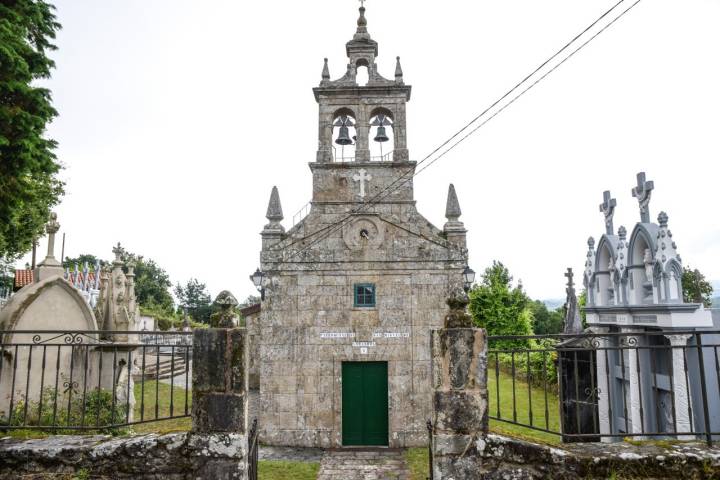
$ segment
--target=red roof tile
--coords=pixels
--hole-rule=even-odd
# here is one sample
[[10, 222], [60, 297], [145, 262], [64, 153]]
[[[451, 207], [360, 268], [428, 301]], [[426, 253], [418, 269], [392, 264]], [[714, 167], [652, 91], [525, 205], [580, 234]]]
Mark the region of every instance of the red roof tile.
[[15, 270], [15, 276], [14, 285], [16, 289], [21, 288], [29, 284], [33, 283], [33, 271], [29, 269]]

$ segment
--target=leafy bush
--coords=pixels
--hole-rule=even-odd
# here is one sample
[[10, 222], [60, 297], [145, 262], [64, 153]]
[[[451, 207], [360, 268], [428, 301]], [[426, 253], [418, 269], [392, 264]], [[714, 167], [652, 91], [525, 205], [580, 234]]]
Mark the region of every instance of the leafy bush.
[[[29, 402], [22, 396], [13, 408], [10, 418], [0, 418], [0, 430], [2, 425], [42, 427], [99, 426], [98, 430], [84, 431], [86, 433], [109, 433], [115, 435], [126, 433], [126, 429], [115, 427], [108, 427], [114, 423], [121, 423], [125, 421], [126, 406], [116, 401], [114, 408], [112, 391], [95, 389], [86, 393], [83, 407], [83, 395], [75, 390], [69, 390], [65, 392], [58, 392], [57, 399], [53, 388], [45, 388], [39, 401], [30, 400]], [[58, 428], [47, 428], [48, 433], [62, 434], [77, 433], [77, 430]], [[27, 419], [25, 411], [27, 405]]]
[[[523, 381], [527, 381], [529, 376], [530, 384], [542, 388], [547, 384], [548, 390], [557, 391], [557, 352], [554, 347], [558, 344], [556, 340], [548, 339], [527, 339], [527, 347], [519, 348], [514, 354], [507, 352], [489, 353], [488, 375], [495, 376], [496, 362], [498, 369], [504, 374], [512, 374], [514, 364], [514, 373], [516, 378]], [[505, 346], [496, 348], [498, 350], [506, 350]], [[496, 349], [494, 345], [490, 345], [491, 350]], [[518, 347], [510, 347], [511, 350]]]

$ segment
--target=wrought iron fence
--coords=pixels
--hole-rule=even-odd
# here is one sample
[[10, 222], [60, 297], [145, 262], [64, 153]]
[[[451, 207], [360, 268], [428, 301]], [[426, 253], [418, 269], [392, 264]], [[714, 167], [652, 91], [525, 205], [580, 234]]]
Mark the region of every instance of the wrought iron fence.
[[82, 331], [17, 331], [0, 331], [0, 430], [27, 429], [54, 431], [118, 431], [127, 426], [157, 421], [190, 417], [191, 404], [192, 332]]
[[258, 480], [258, 472], [259, 446], [258, 437], [257, 418], [253, 420], [250, 430], [248, 440], [248, 480]]
[[623, 332], [609, 330], [603, 333], [571, 335], [515, 336], [489, 336], [488, 358], [489, 417], [495, 421], [558, 436], [565, 442], [610, 441], [629, 437], [637, 439], [669, 439], [690, 440], [703, 439], [710, 443], [720, 435], [720, 330], [678, 330]]

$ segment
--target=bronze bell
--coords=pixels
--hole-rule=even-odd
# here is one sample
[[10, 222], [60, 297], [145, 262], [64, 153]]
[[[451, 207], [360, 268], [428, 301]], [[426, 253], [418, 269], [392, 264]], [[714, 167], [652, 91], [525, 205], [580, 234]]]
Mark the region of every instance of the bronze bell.
[[379, 142], [385, 142], [389, 141], [389, 137], [387, 136], [385, 127], [383, 125], [379, 125], [377, 129], [377, 133], [374, 139], [374, 141]]
[[353, 143], [349, 136], [349, 130], [347, 126], [340, 126], [339, 130], [339, 134], [338, 137], [335, 142], [339, 145], [345, 146], [346, 145], [350, 145]]

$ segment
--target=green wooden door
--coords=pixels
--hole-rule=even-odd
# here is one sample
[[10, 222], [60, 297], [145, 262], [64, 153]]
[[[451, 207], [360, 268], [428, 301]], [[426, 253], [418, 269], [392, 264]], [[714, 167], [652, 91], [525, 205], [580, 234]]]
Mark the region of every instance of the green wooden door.
[[388, 446], [388, 387], [387, 362], [342, 362], [342, 416], [343, 446]]

